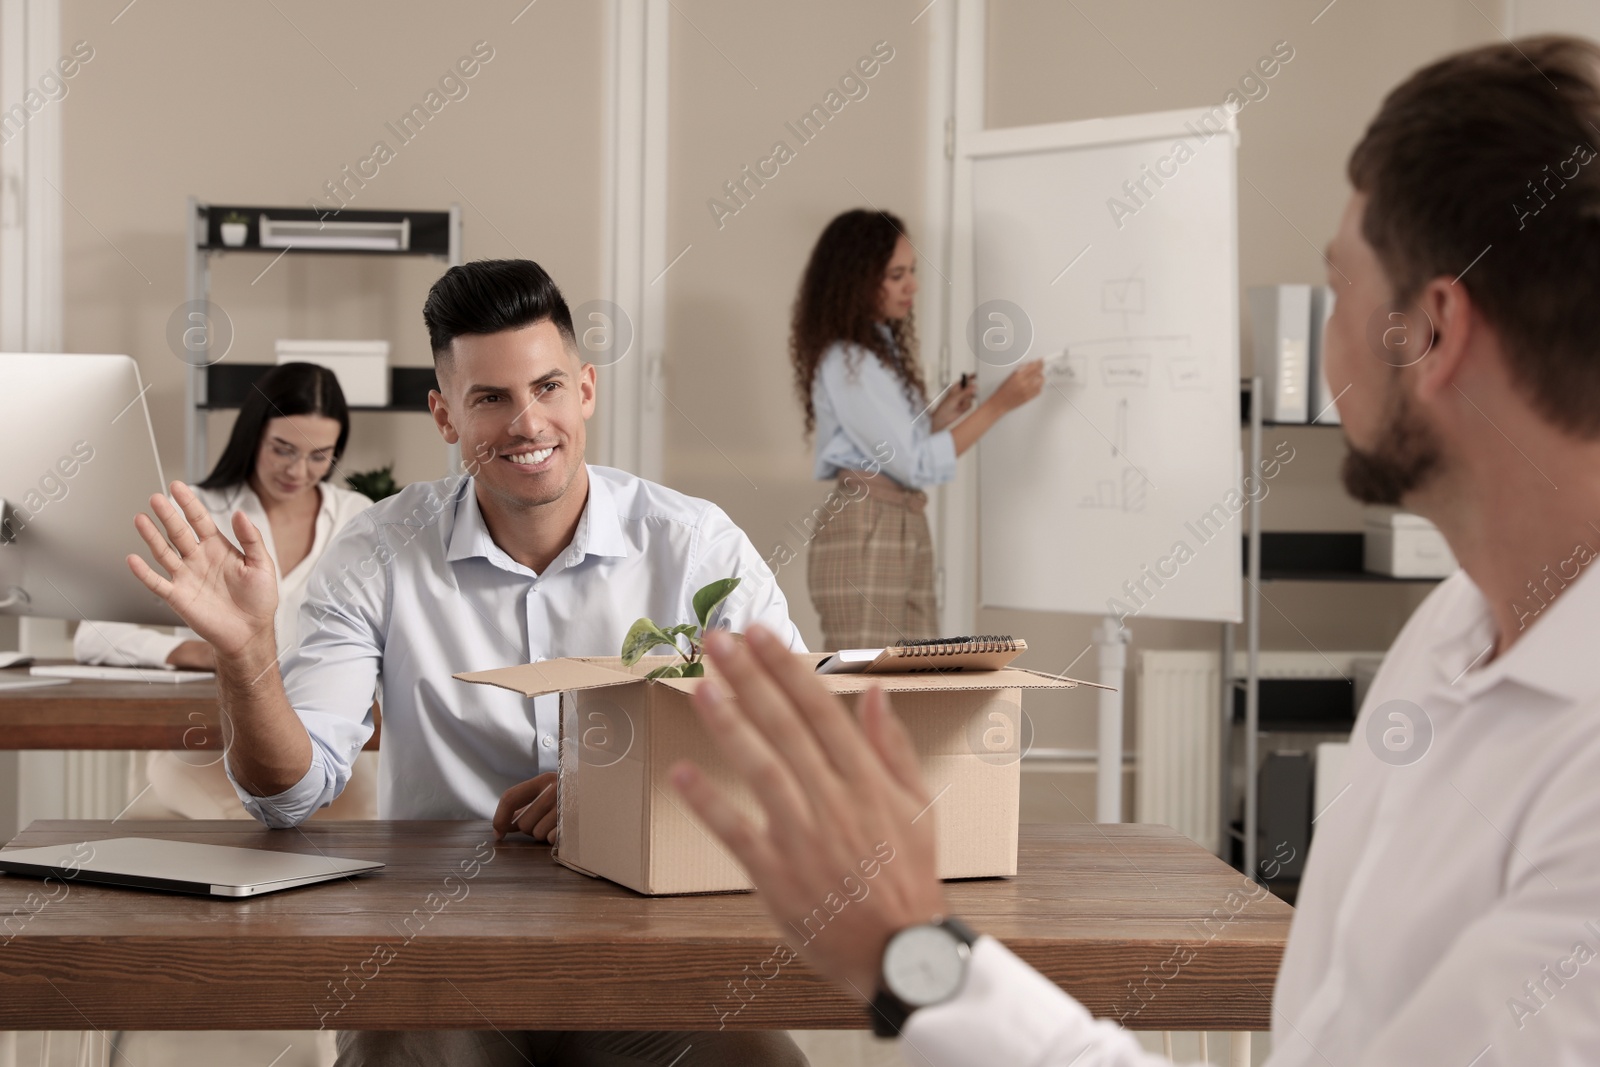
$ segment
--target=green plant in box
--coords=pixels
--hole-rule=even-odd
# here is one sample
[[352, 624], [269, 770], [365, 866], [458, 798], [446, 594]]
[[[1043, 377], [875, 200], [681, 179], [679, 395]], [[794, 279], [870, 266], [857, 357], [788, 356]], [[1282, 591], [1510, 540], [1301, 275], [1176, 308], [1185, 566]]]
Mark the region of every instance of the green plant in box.
[[[694, 594], [693, 604], [698, 623], [681, 624], [663, 628], [647, 617], [640, 618], [630, 628], [622, 644], [621, 657], [625, 665], [632, 666], [653, 649], [664, 645], [672, 648], [682, 661], [658, 667], [647, 674], [646, 678], [687, 677], [704, 676], [703, 647], [706, 626], [713, 611], [730, 595], [740, 582], [740, 578], [725, 578], [706, 585]], [[686, 638], [687, 652], [682, 643]]]

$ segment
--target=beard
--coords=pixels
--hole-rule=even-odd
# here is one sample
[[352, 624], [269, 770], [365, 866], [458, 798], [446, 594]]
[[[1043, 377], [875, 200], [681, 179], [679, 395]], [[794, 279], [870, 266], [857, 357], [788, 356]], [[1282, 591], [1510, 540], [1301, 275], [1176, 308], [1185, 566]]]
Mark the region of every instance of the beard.
[[1374, 445], [1364, 451], [1347, 442], [1348, 451], [1343, 461], [1341, 475], [1346, 491], [1356, 500], [1366, 504], [1398, 506], [1405, 495], [1421, 486], [1436, 473], [1440, 465], [1440, 451], [1437, 440], [1431, 429], [1415, 412], [1404, 390], [1396, 380], [1391, 385], [1384, 424]]

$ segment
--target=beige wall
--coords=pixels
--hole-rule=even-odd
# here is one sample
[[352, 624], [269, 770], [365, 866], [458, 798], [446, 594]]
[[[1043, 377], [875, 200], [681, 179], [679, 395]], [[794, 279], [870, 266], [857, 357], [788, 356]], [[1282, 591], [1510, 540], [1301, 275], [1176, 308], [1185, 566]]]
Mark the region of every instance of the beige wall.
[[[440, 209], [462, 203], [467, 258], [527, 255], [546, 265], [576, 303], [599, 292], [601, 5], [585, 0], [542, 0], [512, 25], [523, 2], [451, 7], [420, 2], [332, 5], [286, 0], [273, 4], [137, 4], [111, 22], [127, 0], [63, 5], [62, 41], [89, 40], [96, 55], [72, 83], [64, 120], [65, 344], [70, 351], [131, 352], [140, 365], [167, 475], [183, 475], [183, 363], [171, 353], [165, 334], [168, 317], [185, 299], [183, 214], [187, 193], [215, 203], [300, 206], [384, 139], [397, 154], [349, 203], [352, 208]], [[211, 293], [236, 327], [229, 361], [270, 362], [275, 338], [385, 338], [399, 365], [431, 364], [420, 314], [422, 299], [444, 265], [436, 260], [287, 256], [258, 278], [270, 257], [234, 254], [213, 260]], [[426, 414], [357, 414], [345, 468], [356, 471], [394, 462], [401, 482], [442, 477], [446, 452]], [[495, 55], [410, 143], [402, 145], [384, 124], [399, 118], [481, 39]], [[212, 459], [219, 453], [234, 416], [211, 415]]]
[[[901, 215], [915, 239], [923, 219], [922, 161], [926, 52], [923, 24], [910, 24], [922, 3], [865, 4], [844, 0], [796, 5], [762, 4], [760, 18], [750, 18], [751, 4], [730, 0], [680, 1], [672, 27], [672, 52], [668, 256], [691, 249], [669, 273], [666, 363], [668, 395], [666, 480], [677, 488], [715, 500], [743, 525], [764, 557], [782, 565], [785, 544], [801, 558], [776, 568], [796, 621], [814, 648], [821, 637], [805, 586], [803, 523], [826, 489], [811, 479], [810, 444], [802, 438], [803, 419], [789, 369], [787, 347], [789, 308], [811, 246], [832, 216], [852, 208], [877, 206]], [[869, 81], [866, 96], [847, 105], [805, 146], [785, 127], [816, 105], [879, 40], [888, 42], [894, 57]], [[743, 168], [771, 155], [779, 139], [797, 155], [733, 217], [716, 222], [706, 204]], [[923, 261], [919, 273], [936, 276]]]

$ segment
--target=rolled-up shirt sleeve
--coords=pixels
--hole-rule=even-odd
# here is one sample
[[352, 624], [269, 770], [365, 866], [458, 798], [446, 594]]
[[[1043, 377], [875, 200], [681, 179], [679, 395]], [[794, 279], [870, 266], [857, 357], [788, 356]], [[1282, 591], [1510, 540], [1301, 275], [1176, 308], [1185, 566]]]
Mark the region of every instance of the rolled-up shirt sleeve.
[[1110, 1022], [1095, 1020], [1082, 1005], [991, 937], [983, 936], [976, 942], [963, 989], [949, 1001], [913, 1012], [901, 1034], [900, 1045], [904, 1060], [919, 1067], [993, 1067], [997, 1064], [1062, 1067], [1172, 1067], [1169, 1059], [1144, 1051], [1132, 1034]]
[[84, 620], [79, 623], [74, 636], [74, 658], [81, 664], [132, 667], [168, 668], [167, 657], [181, 644], [194, 638], [191, 631], [182, 630], [174, 634], [126, 623], [90, 620]]
[[312, 763], [300, 781], [275, 796], [255, 797], [234, 781], [234, 787], [244, 807], [268, 827], [295, 826], [336, 798], [347, 785], [356, 758], [375, 729], [371, 708], [381, 667], [394, 554], [371, 518], [363, 514], [350, 522], [333, 540], [314, 568], [299, 618], [300, 643], [282, 662], [284, 689], [312, 744]]
[[929, 433], [929, 412], [918, 412], [906, 393], [904, 383], [871, 352], [839, 347], [830, 351], [818, 367], [818, 379], [832, 407], [851, 456], [867, 457], [903, 487], [921, 489], [951, 481], [956, 474], [957, 458], [953, 437], [949, 431]]

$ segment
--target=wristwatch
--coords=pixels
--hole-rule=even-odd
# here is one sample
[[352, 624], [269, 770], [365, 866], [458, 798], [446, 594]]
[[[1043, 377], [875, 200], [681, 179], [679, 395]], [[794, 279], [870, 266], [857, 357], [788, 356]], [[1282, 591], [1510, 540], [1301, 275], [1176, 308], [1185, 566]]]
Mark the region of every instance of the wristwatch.
[[879, 988], [871, 1007], [874, 1034], [880, 1037], [897, 1037], [913, 1011], [952, 999], [963, 987], [977, 934], [955, 918], [943, 917], [929, 923], [903, 928], [890, 939], [883, 954]]

